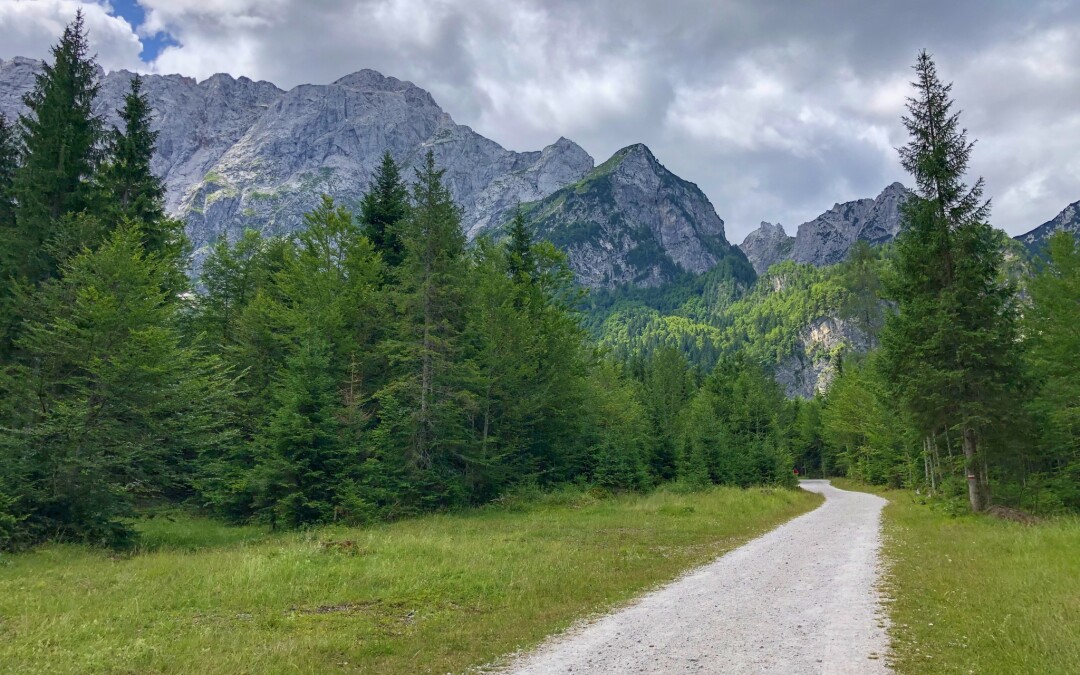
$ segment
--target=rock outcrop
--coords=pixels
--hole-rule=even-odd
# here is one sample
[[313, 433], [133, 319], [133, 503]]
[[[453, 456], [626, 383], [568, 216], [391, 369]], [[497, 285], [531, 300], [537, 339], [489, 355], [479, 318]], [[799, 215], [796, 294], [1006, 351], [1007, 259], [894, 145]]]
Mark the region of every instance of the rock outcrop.
[[818, 393], [823, 393], [836, 375], [840, 356], [846, 351], [867, 352], [871, 346], [868, 337], [850, 322], [843, 319], [827, 316], [816, 320], [799, 333], [799, 342], [792, 354], [776, 365], [775, 380], [783, 387], [788, 398], [812, 398]]
[[795, 238], [788, 235], [782, 225], [762, 222], [759, 228], [749, 233], [739, 247], [751, 263], [759, 276], [765, 274], [772, 265], [785, 260], [791, 259]]
[[1029, 251], [1038, 252], [1044, 249], [1049, 238], [1057, 232], [1062, 231], [1069, 232], [1080, 239], [1080, 200], [1068, 206], [1054, 218], [1031, 231], [1014, 238], [1025, 245]]
[[528, 216], [539, 234], [567, 251], [570, 263], [580, 283], [595, 288], [609, 288], [624, 284], [657, 286], [685, 272], [704, 273], [726, 259], [752, 277], [746, 257], [725, 239], [724, 224], [707, 198], [697, 186], [674, 175], [663, 166], [646, 146], [638, 144], [623, 149], [580, 180], [527, 207]]
[[860, 239], [874, 245], [891, 241], [899, 231], [901, 223], [900, 209], [909, 192], [901, 183], [892, 183], [874, 199], [863, 199], [836, 205], [831, 209], [813, 220], [799, 226], [791, 257], [796, 262], [824, 266], [842, 262], [853, 244]]
[[832, 209], [799, 226], [795, 238], [788, 237], [781, 227], [765, 223], [749, 235], [740, 246], [760, 275], [771, 265], [786, 259], [819, 267], [842, 262], [855, 242], [861, 240], [873, 245], [889, 242], [898, 234], [901, 225], [900, 208], [910, 193], [901, 183], [892, 183], [873, 199], [868, 198], [834, 205]]

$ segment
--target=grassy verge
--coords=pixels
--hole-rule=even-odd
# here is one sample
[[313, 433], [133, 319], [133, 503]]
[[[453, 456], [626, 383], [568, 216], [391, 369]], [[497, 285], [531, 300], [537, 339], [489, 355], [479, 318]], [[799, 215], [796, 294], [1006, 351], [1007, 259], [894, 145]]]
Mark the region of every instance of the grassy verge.
[[599, 500], [582, 493], [562, 493], [535, 504], [429, 517], [368, 529], [327, 528], [305, 533], [271, 534], [257, 528], [226, 528], [208, 521], [155, 519], [144, 524], [146, 551], [116, 559], [105, 552], [74, 546], [49, 546], [31, 553], [0, 557], [0, 670], [25, 672], [252, 673], [301, 672], [454, 673], [540, 641], [585, 615], [612, 607], [819, 504], [819, 496], [797, 491], [717, 489], [689, 495], [664, 492]]
[[885, 555], [889, 565], [888, 593], [894, 600], [891, 605], [893, 661], [898, 673], [1063, 674], [1080, 673], [1080, 518], [1061, 518], [1030, 526], [980, 516], [951, 516], [916, 502], [909, 492], [882, 490], [847, 481], [833, 480], [837, 487], [875, 492], [891, 500], [885, 511]]

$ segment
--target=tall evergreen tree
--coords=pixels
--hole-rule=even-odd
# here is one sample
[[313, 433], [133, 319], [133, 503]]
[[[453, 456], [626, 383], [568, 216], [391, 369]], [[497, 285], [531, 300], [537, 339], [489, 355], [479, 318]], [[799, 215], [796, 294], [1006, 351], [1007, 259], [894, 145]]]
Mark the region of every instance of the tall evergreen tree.
[[101, 183], [110, 202], [110, 210], [120, 216], [146, 224], [156, 222], [164, 217], [163, 202], [165, 192], [162, 183], [152, 172], [151, 165], [158, 133], [151, 129], [151, 109], [146, 95], [142, 89], [142, 78], [136, 74], [130, 81], [130, 88], [124, 99], [124, 106], [117, 111], [123, 124], [123, 129], [113, 127], [109, 134], [109, 157], [101, 172]]
[[186, 244], [182, 222], [167, 217], [164, 210], [165, 190], [161, 179], [152, 172], [151, 164], [156, 148], [158, 132], [151, 129], [152, 111], [147, 96], [143, 91], [143, 79], [137, 75], [130, 80], [130, 88], [124, 99], [124, 106], [117, 111], [124, 128], [113, 127], [108, 136], [108, 156], [99, 173], [98, 182], [103, 194], [102, 214], [112, 222], [124, 220], [138, 222], [144, 234], [147, 252], [161, 254], [175, 260], [185, 254]]
[[66, 27], [59, 43], [52, 49], [53, 63], [44, 65], [41, 73], [36, 76], [34, 88], [23, 98], [29, 113], [19, 117], [23, 155], [22, 163], [15, 175], [13, 190], [17, 201], [15, 234], [7, 244], [16, 275], [34, 283], [57, 275], [58, 262], [46, 244], [56, 237], [64, 217], [85, 211], [93, 206], [95, 191], [93, 179], [102, 158], [103, 121], [91, 110], [98, 91], [97, 66], [89, 51], [83, 16], [80, 10], [73, 22]]
[[508, 227], [508, 271], [511, 277], [517, 279], [528, 280], [532, 278], [536, 271], [536, 263], [532, 247], [533, 243], [533, 232], [527, 223], [522, 209], [520, 205], [516, 210], [513, 218]]
[[[0, 112], [0, 239], [6, 243], [14, 233], [15, 221], [15, 201], [13, 191], [14, 178], [19, 162], [19, 147], [16, 127]], [[6, 264], [0, 259], [0, 271], [6, 269]]]
[[898, 311], [888, 319], [882, 338], [884, 369], [896, 395], [906, 406], [925, 437], [951, 427], [958, 427], [963, 440], [970, 505], [974, 511], [983, 511], [989, 504], [986, 442], [1008, 404], [1007, 389], [1019, 379], [1016, 350], [1017, 338], [1013, 289], [1003, 280], [1001, 243], [987, 221], [990, 204], [983, 200], [983, 179], [969, 187], [964, 180], [973, 145], [959, 124], [959, 113], [952, 111], [951, 86], [941, 83], [930, 55], [923, 51], [914, 66], [916, 95], [908, 101], [909, 115], [903, 119], [912, 139], [900, 152], [903, 166], [914, 176], [918, 190], [903, 208], [904, 227], [897, 241], [895, 272], [888, 285], [889, 294], [898, 304]]
[[0, 359], [4, 358], [10, 350], [13, 324], [16, 320], [14, 313], [13, 276], [18, 253], [16, 242], [16, 206], [13, 190], [14, 178], [19, 162], [19, 145], [16, 127], [0, 113]]
[[1080, 349], [1080, 303], [1080, 247], [1072, 233], [1059, 232], [1050, 239], [1048, 247], [1049, 259], [1044, 269], [1034, 278], [1029, 286], [1031, 305], [1024, 318], [1029, 347], [1029, 366], [1036, 382], [1036, 393], [1030, 405], [1041, 420], [1042, 439], [1041, 456], [1025, 482], [1046, 485], [1066, 505], [1074, 509], [1080, 508], [1080, 362], [1076, 359]]
[[161, 287], [168, 264], [142, 251], [141, 234], [136, 227], [120, 227], [96, 250], [85, 250], [63, 266], [61, 278], [45, 284], [35, 296], [35, 311], [18, 343], [25, 360], [14, 369], [14, 385], [5, 393], [15, 397], [20, 419], [0, 433], [0, 464], [13, 464], [23, 498], [20, 502], [28, 539], [48, 537], [67, 538], [113, 544], [123, 542], [132, 532], [120, 519], [131, 515], [135, 498], [182, 492], [194, 453], [225, 442], [227, 418], [223, 413], [232, 397], [230, 380], [216, 360], [204, 357], [198, 350], [183, 346], [175, 324], [176, 303]]
[[374, 176], [371, 187], [361, 200], [361, 220], [364, 232], [389, 267], [395, 268], [401, 264], [405, 255], [405, 247], [402, 228], [409, 211], [409, 191], [401, 176], [400, 170], [389, 151], [386, 151]]

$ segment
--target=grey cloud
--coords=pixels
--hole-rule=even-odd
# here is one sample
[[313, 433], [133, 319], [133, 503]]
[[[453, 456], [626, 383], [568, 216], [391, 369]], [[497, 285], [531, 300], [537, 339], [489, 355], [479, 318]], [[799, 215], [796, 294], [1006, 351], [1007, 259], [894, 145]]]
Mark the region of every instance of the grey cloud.
[[367, 66], [426, 87], [454, 118], [512, 149], [536, 149], [564, 134], [601, 160], [630, 142], [646, 142], [666, 166], [705, 189], [736, 242], [761, 220], [779, 221], [792, 228], [840, 201], [874, 195], [892, 180], [903, 179], [894, 148], [906, 141], [900, 119], [913, 56], [923, 47], [936, 54], [943, 77], [957, 81], [955, 93], [972, 135], [980, 139], [972, 169], [985, 176], [995, 203], [995, 223], [1014, 234], [1034, 227], [1080, 197], [1077, 160], [1080, 150], [1080, 3], [1069, 0], [894, 0], [883, 2], [860, 0], [757, 1], [751, 0], [242, 0], [144, 0], [153, 27], [169, 30], [182, 46], [165, 50], [153, 68], [203, 77], [219, 71], [273, 81], [281, 87], [330, 81]]

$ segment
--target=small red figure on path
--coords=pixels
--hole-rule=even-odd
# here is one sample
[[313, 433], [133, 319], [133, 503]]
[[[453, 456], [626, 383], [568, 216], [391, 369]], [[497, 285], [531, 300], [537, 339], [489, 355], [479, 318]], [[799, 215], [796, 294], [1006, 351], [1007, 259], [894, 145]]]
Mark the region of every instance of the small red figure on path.
[[794, 471], [794, 475], [799, 475], [799, 472], [797, 468], [794, 468], [793, 471]]

